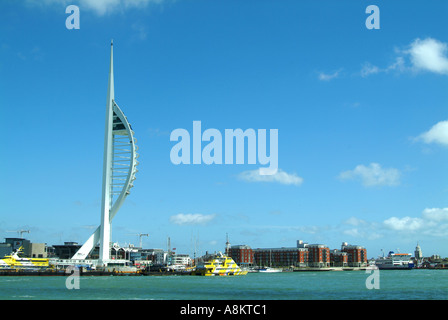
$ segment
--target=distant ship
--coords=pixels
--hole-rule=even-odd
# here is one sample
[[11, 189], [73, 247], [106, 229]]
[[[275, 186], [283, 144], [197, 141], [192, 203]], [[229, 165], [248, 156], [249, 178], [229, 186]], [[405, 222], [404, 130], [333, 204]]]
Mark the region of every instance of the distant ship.
[[225, 255], [220, 252], [216, 254], [212, 255], [207, 258], [205, 262], [199, 264], [194, 271], [192, 271], [191, 275], [212, 276], [226, 276], [245, 275], [249, 272], [247, 270], [243, 270], [237, 265], [233, 259]]
[[375, 260], [375, 264], [381, 271], [381, 269], [386, 270], [386, 269], [390, 270], [405, 269], [410, 269], [414, 268], [414, 264], [411, 259], [411, 254], [407, 253], [395, 253], [392, 251], [390, 251], [387, 257], [379, 257], [379, 258]]
[[25, 270], [36, 269], [49, 268], [49, 259], [45, 258], [28, 258], [20, 256], [24, 247], [20, 247], [15, 251], [10, 254], [12, 255], [6, 255], [4, 258], [0, 259], [0, 269], [16, 269]]

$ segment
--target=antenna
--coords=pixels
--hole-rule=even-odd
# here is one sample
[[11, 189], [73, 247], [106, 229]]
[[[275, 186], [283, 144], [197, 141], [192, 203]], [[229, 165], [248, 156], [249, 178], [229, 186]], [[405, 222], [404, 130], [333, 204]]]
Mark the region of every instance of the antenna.
[[171, 254], [171, 244], [170, 237], [168, 237], [167, 242], [168, 250], [168, 254]]

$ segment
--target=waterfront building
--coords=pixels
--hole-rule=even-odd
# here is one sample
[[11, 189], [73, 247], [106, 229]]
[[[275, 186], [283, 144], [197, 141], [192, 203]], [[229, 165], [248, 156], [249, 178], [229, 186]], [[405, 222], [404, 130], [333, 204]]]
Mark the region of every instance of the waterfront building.
[[308, 261], [308, 266], [313, 267], [318, 267], [320, 268], [325, 267], [329, 267], [330, 265], [330, 250], [326, 245], [320, 244], [309, 244], [307, 248], [308, 248], [308, 256], [309, 254]]
[[30, 257], [33, 258], [47, 258], [48, 256], [47, 251], [47, 247], [45, 243], [31, 243], [30, 246]]
[[31, 256], [30, 255], [31, 249], [31, 241], [24, 238], [5, 238], [5, 242], [6, 244], [10, 244], [12, 252], [13, 251], [15, 251], [21, 247], [22, 247], [22, 254], [27, 257]]
[[300, 240], [299, 240], [296, 247], [266, 248], [261, 248], [251, 249], [248, 245], [232, 246], [230, 251], [231, 253], [230, 257], [238, 264], [243, 264], [259, 266], [286, 267], [305, 267], [308, 263], [308, 244]]
[[247, 245], [241, 245], [229, 246], [228, 242], [225, 247], [228, 254], [238, 265], [255, 266], [288, 267], [312, 267], [316, 268], [335, 267], [359, 267], [367, 265], [367, 255], [365, 247], [354, 245], [350, 245], [344, 242], [340, 250], [336, 249], [330, 250], [328, 246], [321, 244], [309, 244], [298, 239], [296, 247], [266, 248], [252, 248]]
[[0, 243], [0, 258], [2, 258], [6, 256], [7, 255], [11, 255], [12, 251], [12, 247], [11, 244], [7, 243]]
[[151, 261], [153, 265], [165, 265], [166, 263], [167, 252], [162, 249], [142, 249], [142, 259]]
[[53, 245], [54, 250], [54, 254], [57, 258], [62, 259], [69, 259], [82, 247], [76, 242], [64, 242], [64, 244], [62, 245]]
[[282, 247], [280, 248], [261, 248], [253, 249], [254, 255], [254, 264], [258, 266], [286, 267], [295, 266], [306, 266], [308, 259], [308, 249], [304, 248], [290, 247]]
[[437, 254], [432, 255], [429, 259], [429, 261], [433, 262], [441, 260], [441, 256]]
[[343, 251], [337, 249], [333, 249], [330, 253], [330, 262], [331, 266], [336, 267], [347, 267], [348, 265], [348, 256], [347, 252], [343, 252]]
[[24, 238], [5, 238], [5, 243], [0, 244], [0, 257], [11, 254], [12, 252], [18, 250], [16, 249], [22, 248], [21, 253], [24, 257], [39, 258], [47, 258], [48, 254], [47, 253], [47, 247], [45, 243], [33, 243], [29, 240]]
[[191, 266], [192, 265], [192, 261], [191, 257], [187, 254], [173, 254], [169, 257], [171, 258], [168, 264], [168, 267], [173, 269], [174, 270], [183, 270], [187, 267]]
[[341, 250], [342, 252], [346, 252], [348, 257], [347, 262], [348, 266], [351, 267], [359, 267], [366, 266], [367, 264], [367, 253], [365, 248], [361, 246], [357, 245], [350, 245], [346, 242], [343, 242], [341, 246]]
[[227, 247], [226, 250], [226, 254], [230, 257], [239, 265], [244, 265], [248, 266], [253, 265], [254, 261], [254, 253], [250, 246], [246, 245], [233, 245], [235, 246]]

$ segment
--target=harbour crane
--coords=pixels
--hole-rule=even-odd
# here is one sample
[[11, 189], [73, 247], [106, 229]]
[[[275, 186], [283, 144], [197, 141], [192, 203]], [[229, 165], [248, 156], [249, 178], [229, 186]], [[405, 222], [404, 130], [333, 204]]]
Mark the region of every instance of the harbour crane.
[[135, 235], [139, 236], [139, 243], [141, 249], [142, 247], [142, 237], [145, 236], [149, 237], [149, 234], [145, 233], [135, 233], [137, 234], [133, 234], [131, 235]]
[[8, 232], [17, 232], [20, 236], [20, 238], [22, 238], [22, 234], [25, 233], [30, 233], [30, 230], [16, 230], [14, 231], [5, 231]]

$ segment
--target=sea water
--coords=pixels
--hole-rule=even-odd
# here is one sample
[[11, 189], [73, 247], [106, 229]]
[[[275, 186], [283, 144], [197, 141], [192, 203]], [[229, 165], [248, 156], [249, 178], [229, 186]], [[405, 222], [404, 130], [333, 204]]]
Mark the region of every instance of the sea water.
[[0, 276], [0, 300], [61, 300], [108, 300], [112, 299], [117, 300], [251, 300], [318, 300], [322, 299], [333, 300], [448, 300], [448, 270], [429, 270], [415, 269], [413, 270], [380, 270], [378, 288], [369, 289], [366, 284], [369, 274], [363, 271], [294, 272], [274, 273], [250, 273], [244, 276], [212, 277], [190, 276], [101, 276], [95, 277], [85, 276], [79, 278], [79, 289], [67, 289], [65, 276]]

